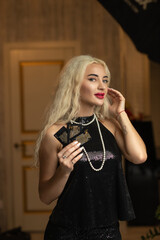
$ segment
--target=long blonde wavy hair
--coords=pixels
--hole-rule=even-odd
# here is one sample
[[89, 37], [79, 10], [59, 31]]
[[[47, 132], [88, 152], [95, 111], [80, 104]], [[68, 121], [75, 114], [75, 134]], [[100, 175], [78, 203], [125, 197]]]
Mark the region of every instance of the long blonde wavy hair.
[[[35, 148], [35, 160], [37, 166], [39, 159], [39, 149], [43, 138], [46, 133], [47, 129], [54, 124], [64, 124], [75, 118], [78, 114], [80, 107], [79, 103], [80, 91], [81, 84], [87, 67], [90, 64], [94, 63], [99, 64], [103, 66], [109, 78], [110, 83], [110, 73], [108, 67], [104, 61], [94, 57], [87, 55], [81, 55], [72, 58], [63, 68], [59, 75], [59, 83], [53, 100], [48, 111], [44, 125], [44, 126], [38, 137]], [[95, 106], [95, 113], [99, 119], [103, 119], [108, 117], [108, 100], [106, 96], [103, 106]]]

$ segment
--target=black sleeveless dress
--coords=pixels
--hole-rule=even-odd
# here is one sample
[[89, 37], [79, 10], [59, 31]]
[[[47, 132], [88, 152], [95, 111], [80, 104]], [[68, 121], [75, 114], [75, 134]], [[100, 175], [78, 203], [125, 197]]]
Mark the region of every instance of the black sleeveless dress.
[[[105, 146], [106, 152], [105, 164], [101, 171], [94, 171], [89, 164], [85, 152], [81, 159], [74, 165], [74, 169], [71, 173], [63, 191], [59, 198], [56, 206], [51, 214], [45, 233], [44, 240], [119, 240], [121, 239], [118, 220], [126, 220], [128, 221], [134, 219], [135, 217], [130, 197], [123, 172], [121, 160], [121, 152], [112, 133], [99, 122]], [[101, 167], [103, 156], [103, 151], [99, 133], [96, 121], [93, 121], [90, 125], [81, 128], [86, 128], [92, 138], [84, 145], [94, 167], [97, 168]], [[76, 119], [76, 121], [86, 123], [92, 120], [93, 116], [89, 117], [83, 117]]]

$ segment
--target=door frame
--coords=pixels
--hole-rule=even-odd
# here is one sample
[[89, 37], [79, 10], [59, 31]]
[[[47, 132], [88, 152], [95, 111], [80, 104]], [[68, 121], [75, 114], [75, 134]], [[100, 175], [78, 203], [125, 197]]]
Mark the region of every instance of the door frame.
[[10, 65], [10, 54], [12, 51], [21, 50], [41, 49], [56, 48], [68, 48], [70, 47], [74, 49], [75, 56], [80, 54], [80, 43], [77, 41], [54, 41], [52, 42], [23, 42], [5, 43], [3, 49], [3, 54], [4, 64], [3, 68], [4, 88], [4, 149], [5, 179], [6, 189], [5, 196], [6, 204], [5, 202], [6, 213], [7, 225], [7, 229], [13, 228], [14, 226], [14, 220], [13, 197], [13, 183], [12, 160], [12, 154], [11, 154], [13, 146], [12, 145], [11, 136], [12, 138], [11, 131], [12, 133], [11, 124], [11, 109], [10, 82], [10, 71], [9, 73]]

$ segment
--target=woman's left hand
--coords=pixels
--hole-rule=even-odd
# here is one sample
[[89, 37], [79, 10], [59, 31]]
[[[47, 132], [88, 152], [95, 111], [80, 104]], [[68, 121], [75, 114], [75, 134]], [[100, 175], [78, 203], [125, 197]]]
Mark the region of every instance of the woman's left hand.
[[117, 118], [118, 114], [122, 111], [125, 110], [125, 99], [122, 94], [118, 91], [112, 88], [108, 88], [108, 93], [107, 93], [109, 96], [111, 100], [111, 103], [109, 107], [109, 110], [111, 117], [116, 118]]

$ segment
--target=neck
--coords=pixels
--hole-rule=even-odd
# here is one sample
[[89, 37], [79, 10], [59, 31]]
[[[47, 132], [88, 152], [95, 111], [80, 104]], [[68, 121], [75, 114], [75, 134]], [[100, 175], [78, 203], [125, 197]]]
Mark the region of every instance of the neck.
[[78, 117], [82, 117], [91, 116], [94, 114], [94, 108], [90, 109], [92, 108], [87, 108], [83, 109], [81, 108], [78, 114]]

